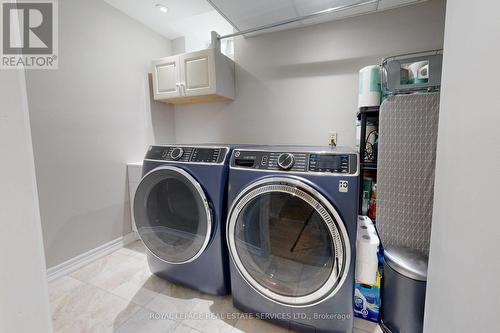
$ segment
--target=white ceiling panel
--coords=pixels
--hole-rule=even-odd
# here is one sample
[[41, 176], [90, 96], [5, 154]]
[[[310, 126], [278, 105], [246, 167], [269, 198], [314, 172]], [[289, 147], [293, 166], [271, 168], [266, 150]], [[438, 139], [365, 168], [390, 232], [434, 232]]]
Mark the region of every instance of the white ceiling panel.
[[[284, 26], [263, 30], [261, 32], [249, 34], [252, 35], [290, 28], [296, 27], [302, 25], [310, 25], [352, 16], [370, 13], [396, 7], [418, 3], [426, 0], [341, 0], [229, 0], [206, 0], [233, 25], [236, 30], [241, 31], [257, 28], [287, 20], [291, 20], [323, 11], [332, 10], [332, 13], [326, 14], [305, 20], [302, 20], [300, 24], [294, 23], [290, 23]], [[334, 10], [346, 6], [352, 6], [352, 8], [347, 8], [336, 11]]]
[[334, 8], [342, 6], [352, 5], [353, 3], [357, 3], [362, 0], [292, 0], [293, 4], [297, 11], [298, 16], [302, 16], [307, 15], [327, 9]]
[[239, 30], [244, 30], [252, 28], [256, 26], [260, 26], [287, 19], [291, 17], [296, 17], [297, 13], [293, 5], [293, 0], [254, 0], [250, 1], [238, 0], [234, 1], [230, 0], [210, 0], [210, 2], [226, 16], [234, 25]]
[[354, 7], [338, 11], [337, 11], [310, 19], [304, 20], [302, 21], [304, 25], [311, 25], [340, 19], [353, 16], [365, 14], [372, 13], [377, 11], [377, 3], [376, 2], [372, 3], [369, 3]]

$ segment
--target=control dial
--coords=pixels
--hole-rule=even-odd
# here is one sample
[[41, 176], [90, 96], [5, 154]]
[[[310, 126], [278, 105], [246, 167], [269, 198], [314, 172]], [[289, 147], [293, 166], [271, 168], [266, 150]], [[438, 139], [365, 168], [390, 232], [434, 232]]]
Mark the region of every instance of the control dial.
[[183, 148], [177, 147], [171, 151], [170, 155], [173, 160], [178, 160], [183, 156], [184, 152]]
[[294, 164], [295, 160], [294, 155], [291, 153], [283, 153], [279, 155], [277, 163], [280, 168], [284, 170], [288, 170], [292, 168]]

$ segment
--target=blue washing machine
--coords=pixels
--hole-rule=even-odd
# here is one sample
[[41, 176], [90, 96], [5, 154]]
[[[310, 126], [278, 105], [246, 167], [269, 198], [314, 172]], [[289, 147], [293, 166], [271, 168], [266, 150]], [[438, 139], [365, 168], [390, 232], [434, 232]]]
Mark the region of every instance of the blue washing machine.
[[358, 153], [353, 149], [322, 147], [309, 147], [271, 146], [267, 147], [247, 147], [234, 150], [230, 162], [228, 202], [229, 206], [226, 236], [230, 255], [230, 267], [233, 303], [237, 308], [294, 330], [306, 332], [352, 332], [355, 249], [357, 219], [359, 160]]
[[163, 278], [209, 294], [222, 295], [230, 293], [230, 285], [227, 248], [225, 241], [225, 224], [226, 218], [228, 163], [232, 147], [228, 146], [202, 145], [170, 145], [166, 146], [150, 146], [143, 163], [143, 177], [136, 191], [134, 202], [134, 215], [138, 233], [146, 248], [149, 266], [153, 273]]

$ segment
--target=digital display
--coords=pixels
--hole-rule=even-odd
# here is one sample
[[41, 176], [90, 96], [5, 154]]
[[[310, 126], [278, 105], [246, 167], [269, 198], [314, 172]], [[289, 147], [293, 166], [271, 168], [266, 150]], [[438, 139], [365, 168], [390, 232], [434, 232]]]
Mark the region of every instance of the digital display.
[[332, 155], [327, 155], [323, 156], [320, 156], [317, 161], [316, 166], [319, 169], [339, 169], [341, 165], [341, 161], [340, 156]]
[[192, 160], [192, 161], [201, 162], [217, 162], [218, 157], [219, 153], [219, 150], [216, 150], [208, 148], [209, 149], [195, 149], [193, 153]]
[[326, 172], [349, 173], [349, 155], [333, 155], [311, 154], [309, 161], [309, 170], [316, 172]]

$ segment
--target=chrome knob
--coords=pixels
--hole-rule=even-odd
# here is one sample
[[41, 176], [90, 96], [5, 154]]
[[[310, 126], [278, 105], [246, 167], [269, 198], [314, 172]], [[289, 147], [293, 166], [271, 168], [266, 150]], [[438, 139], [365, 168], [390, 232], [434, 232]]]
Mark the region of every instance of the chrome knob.
[[178, 160], [183, 156], [184, 152], [183, 148], [177, 147], [171, 151], [170, 156], [173, 160]]
[[292, 168], [294, 164], [295, 160], [294, 155], [291, 153], [283, 153], [279, 155], [277, 163], [280, 168], [284, 170], [288, 170]]

